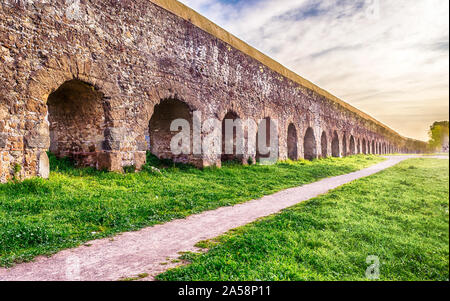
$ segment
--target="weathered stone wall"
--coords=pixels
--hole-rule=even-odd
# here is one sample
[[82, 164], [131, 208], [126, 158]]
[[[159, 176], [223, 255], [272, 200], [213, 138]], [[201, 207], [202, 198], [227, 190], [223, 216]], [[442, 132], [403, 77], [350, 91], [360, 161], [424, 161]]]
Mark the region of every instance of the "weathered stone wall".
[[[327, 137], [327, 153], [332, 156], [332, 138], [335, 130], [339, 137], [339, 155], [350, 154], [351, 136], [356, 141], [355, 152], [377, 153], [403, 151], [420, 151], [423, 146], [420, 142], [403, 138], [390, 129], [337, 101], [320, 90], [282, 75], [280, 70], [274, 70], [253, 56], [238, 49], [209, 33], [206, 27], [202, 29], [183, 18], [147, 0], [82, 0], [78, 1], [54, 0], [2, 0], [0, 6], [0, 181], [5, 182], [13, 177], [48, 176], [48, 159], [45, 151], [51, 148], [56, 154], [73, 156], [80, 165], [89, 165], [118, 172], [126, 165], [136, 165], [139, 169], [145, 162], [145, 151], [167, 144], [167, 135], [164, 141], [148, 128], [156, 105], [163, 100], [176, 100], [184, 103], [191, 112], [200, 110], [203, 119], [214, 118], [222, 120], [229, 111], [243, 119], [250, 118], [257, 120], [267, 117], [278, 120], [280, 159], [288, 158], [288, 141], [292, 146], [292, 132], [297, 135], [297, 157], [304, 158], [304, 138], [308, 128], [312, 129], [314, 136], [314, 157], [321, 156], [323, 131]], [[220, 165], [220, 157], [204, 156], [183, 159], [201, 166]], [[160, 4], [179, 5], [175, 0], [152, 1]], [[376, 142], [387, 146], [382, 150], [374, 148]], [[296, 129], [288, 134], [288, 128], [291, 123]]]

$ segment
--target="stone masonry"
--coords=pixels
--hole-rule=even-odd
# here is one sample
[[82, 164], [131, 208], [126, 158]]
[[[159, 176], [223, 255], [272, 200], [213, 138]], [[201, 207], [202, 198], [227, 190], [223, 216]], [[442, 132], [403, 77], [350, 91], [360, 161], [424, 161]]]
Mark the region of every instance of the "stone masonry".
[[[171, 137], [176, 133], [170, 131], [170, 120], [182, 118], [192, 121], [193, 111], [200, 111], [203, 119], [214, 118], [221, 120], [227, 115], [235, 118], [259, 120], [267, 118], [278, 121], [280, 159], [310, 159], [326, 156], [343, 156], [358, 153], [422, 152], [425, 148], [425, 143], [402, 137], [391, 129], [298, 76], [213, 24], [193, 11], [174, 0], [1, 0], [0, 8], [0, 183], [15, 178], [23, 179], [34, 176], [49, 177], [48, 150], [60, 157], [70, 156], [80, 165], [121, 172], [124, 166], [135, 165], [138, 169], [145, 163], [147, 150], [158, 156], [194, 164], [201, 167], [221, 164], [223, 156], [197, 155], [173, 156], [168, 151]], [[249, 151], [241, 160], [246, 163], [254, 155]]]

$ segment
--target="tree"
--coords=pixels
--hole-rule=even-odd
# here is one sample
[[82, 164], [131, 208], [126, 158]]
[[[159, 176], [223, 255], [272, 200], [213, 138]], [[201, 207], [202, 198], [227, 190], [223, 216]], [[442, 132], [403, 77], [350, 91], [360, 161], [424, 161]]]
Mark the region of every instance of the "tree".
[[430, 139], [429, 142], [429, 146], [431, 150], [439, 150], [448, 151], [449, 147], [449, 121], [444, 121], [440, 122], [435, 122], [430, 128], [429, 135]]

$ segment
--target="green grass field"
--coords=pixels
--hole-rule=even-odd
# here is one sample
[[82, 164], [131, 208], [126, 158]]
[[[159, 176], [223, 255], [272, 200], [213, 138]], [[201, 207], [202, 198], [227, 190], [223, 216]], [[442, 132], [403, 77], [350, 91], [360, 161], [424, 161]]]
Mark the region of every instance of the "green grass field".
[[358, 180], [319, 197], [285, 210], [281, 213], [232, 231], [213, 242], [202, 242], [197, 246], [212, 248], [205, 254], [185, 254], [182, 258], [193, 263], [169, 271], [158, 276], [158, 280], [269, 280], [273, 281], [286, 280], [300, 281], [313, 280], [366, 280], [366, 270], [374, 262], [366, 263], [367, 256], [378, 256], [380, 263], [380, 280], [396, 281], [431, 280], [449, 281], [449, 160], [425, 159], [411, 159], [373, 176]]
[[316, 181], [322, 178], [349, 173], [384, 160], [374, 156], [358, 156], [343, 158], [281, 163], [271, 166], [244, 166], [229, 164], [220, 169], [214, 168], [200, 170], [187, 166], [178, 165], [163, 169], [161, 173], [153, 172], [149, 166], [161, 166], [170, 162], [160, 162], [153, 157], [149, 157], [149, 165], [140, 173], [121, 174], [102, 172], [87, 168], [77, 170], [66, 160], [58, 160], [51, 155], [51, 175], [49, 180], [35, 178], [19, 183], [9, 183], [0, 185], [0, 266], [6, 266], [33, 259], [36, 255], [51, 254], [62, 249], [77, 246], [89, 240], [111, 236], [121, 232], [134, 230], [224, 206], [240, 203], [279, 191], [283, 189]]

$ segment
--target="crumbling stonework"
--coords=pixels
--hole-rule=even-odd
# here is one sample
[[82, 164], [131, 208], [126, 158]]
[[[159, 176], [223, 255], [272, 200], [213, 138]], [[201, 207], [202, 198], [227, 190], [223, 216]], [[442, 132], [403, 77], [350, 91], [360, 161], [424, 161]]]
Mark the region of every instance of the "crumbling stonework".
[[[144, 164], [146, 151], [151, 150], [161, 157], [172, 157], [166, 151], [171, 132], [167, 130], [167, 121], [161, 112], [166, 111], [173, 115], [189, 116], [195, 111], [200, 111], [203, 119], [214, 118], [221, 120], [231, 111], [242, 119], [250, 118], [256, 121], [268, 117], [278, 121], [280, 159], [324, 156], [323, 148], [331, 157], [333, 132], [338, 134], [338, 156], [357, 152], [378, 153], [423, 151], [425, 145], [402, 137], [390, 129], [287, 70], [266, 59], [259, 53], [174, 0], [84, 0], [76, 1], [2, 0], [0, 6], [0, 181], [4, 182], [15, 176], [25, 178], [32, 176], [48, 177], [47, 149], [60, 156], [71, 156], [81, 166], [88, 166], [120, 172], [124, 166], [133, 165], [139, 168]], [[174, 158], [201, 166], [220, 165], [221, 156], [203, 155]], [[326, 148], [322, 146], [322, 134], [326, 132]], [[375, 143], [381, 143], [386, 146], [376, 150]], [[247, 153], [241, 161], [246, 162], [251, 153]], [[351, 137], [357, 142], [355, 149]]]

